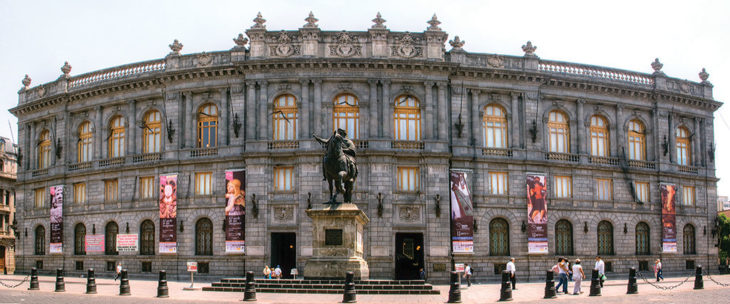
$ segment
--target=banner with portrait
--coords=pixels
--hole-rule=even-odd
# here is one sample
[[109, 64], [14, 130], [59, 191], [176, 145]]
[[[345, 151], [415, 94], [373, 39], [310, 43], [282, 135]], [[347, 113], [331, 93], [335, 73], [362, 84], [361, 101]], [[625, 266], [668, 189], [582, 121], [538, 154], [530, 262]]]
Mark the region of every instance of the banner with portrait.
[[177, 174], [160, 175], [160, 196], [159, 206], [160, 228], [160, 233], [159, 250], [160, 254], [175, 254], [177, 249], [177, 227], [176, 223], [177, 201], [177, 187], [178, 183]]
[[59, 185], [49, 187], [51, 201], [50, 218], [50, 254], [58, 253], [62, 253], [63, 243], [63, 193], [64, 185]]
[[537, 173], [528, 173], [526, 177], [527, 193], [528, 229], [528, 254], [548, 254], [548, 245], [547, 204], [546, 197], [547, 193], [546, 175]]
[[225, 235], [226, 253], [245, 253], [245, 233], [244, 229], [245, 223], [245, 170], [228, 170], [225, 172], [226, 184], [226, 192], [225, 196], [226, 200], [225, 213]]
[[450, 197], [452, 253], [469, 253], [473, 254], [473, 233], [474, 213], [472, 201], [467, 181], [467, 173], [463, 171], [450, 170]]
[[677, 247], [676, 214], [675, 204], [677, 191], [677, 186], [674, 184], [661, 183], [660, 188], [661, 201], [662, 207], [661, 211], [662, 219], [661, 217], [662, 227], [662, 253], [677, 253]]

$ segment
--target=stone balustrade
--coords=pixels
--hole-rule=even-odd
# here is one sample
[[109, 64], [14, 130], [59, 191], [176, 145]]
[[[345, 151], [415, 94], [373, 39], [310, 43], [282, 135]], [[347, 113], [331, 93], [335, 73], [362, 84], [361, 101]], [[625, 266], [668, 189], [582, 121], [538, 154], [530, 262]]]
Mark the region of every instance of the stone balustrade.
[[629, 83], [644, 86], [652, 86], [654, 83], [654, 79], [651, 75], [640, 73], [610, 68], [554, 61], [541, 60], [538, 66], [538, 70], [542, 72], [561, 74], [565, 74], [573, 76], [604, 79], [611, 81], [616, 81]]
[[166, 63], [164, 59], [153, 60], [125, 65], [87, 73], [73, 77], [69, 80], [68, 87], [70, 89], [111, 80], [117, 80], [132, 76], [140, 75], [152, 72], [164, 71], [166, 67]]

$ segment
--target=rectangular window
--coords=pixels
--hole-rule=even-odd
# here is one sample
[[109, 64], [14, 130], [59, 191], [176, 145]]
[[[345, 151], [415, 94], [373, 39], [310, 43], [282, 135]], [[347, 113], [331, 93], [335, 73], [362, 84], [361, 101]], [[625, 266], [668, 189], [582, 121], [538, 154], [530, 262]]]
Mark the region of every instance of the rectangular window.
[[106, 264], [106, 271], [115, 271], [115, 267], [116, 263], [115, 261], [107, 261]]
[[489, 176], [490, 188], [491, 194], [496, 195], [508, 195], [508, 183], [509, 181], [507, 172], [489, 172]]
[[694, 206], [695, 204], [695, 188], [692, 186], [684, 186], [682, 191], [683, 197], [682, 204], [686, 206]]
[[140, 183], [139, 187], [140, 191], [139, 195], [140, 199], [148, 199], [153, 198], [155, 192], [154, 191], [154, 177], [141, 177], [140, 179]]
[[649, 184], [645, 182], [636, 182], [635, 185], [636, 199], [640, 202], [644, 203], [645, 202], [649, 202]]
[[104, 181], [105, 185], [105, 201], [110, 202], [118, 201], [118, 181], [117, 179], [113, 179], [111, 180], [106, 180]]
[[572, 195], [572, 178], [569, 176], [554, 176], [554, 193], [556, 198], [570, 198]]
[[83, 265], [83, 261], [75, 261], [75, 270], [78, 271], [83, 271], [84, 269]]
[[74, 203], [79, 204], [86, 203], [86, 184], [84, 183], [74, 183], [73, 186]]
[[612, 200], [612, 180], [610, 179], [596, 179], [596, 199], [599, 200], [603, 200], [605, 201]]
[[406, 192], [413, 192], [418, 191], [420, 186], [419, 173], [419, 169], [416, 167], [399, 167], [397, 176], [398, 190]]
[[143, 261], [141, 264], [141, 272], [146, 273], [151, 273], [152, 269], [152, 262], [148, 261]]
[[293, 183], [293, 177], [294, 167], [274, 167], [274, 181], [275, 191], [290, 191], [294, 190]]
[[45, 188], [38, 188], [33, 192], [35, 192], [34, 199], [34, 204], [35, 208], [43, 208], [45, 205]]
[[212, 172], [204, 172], [200, 173], [195, 173], [195, 184], [196, 188], [195, 195], [211, 195], [211, 191], [212, 185], [211, 181], [212, 177]]

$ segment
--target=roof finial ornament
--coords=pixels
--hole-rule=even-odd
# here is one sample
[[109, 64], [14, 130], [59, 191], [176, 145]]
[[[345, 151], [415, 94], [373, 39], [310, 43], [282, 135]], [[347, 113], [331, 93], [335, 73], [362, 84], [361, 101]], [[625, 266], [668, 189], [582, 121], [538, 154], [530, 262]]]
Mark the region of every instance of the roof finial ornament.
[[248, 42], [248, 38], [244, 37], [245, 36], [241, 33], [239, 33], [236, 39], [235, 37], [233, 40], [236, 45], [234, 48], [243, 49], [245, 46]]
[[452, 47], [452, 51], [463, 51], [462, 47], [464, 46], [465, 42], [460, 39], [459, 36], [455, 36], [454, 39], [455, 40], [450, 40], [449, 43]]
[[660, 70], [663, 68], [663, 64], [657, 59], [659, 58], [655, 58], [655, 59], [651, 64], [651, 66], [654, 71], [653, 75], [664, 75], [664, 73]]
[[25, 76], [22, 80], [23, 87], [22, 90], [27, 90], [29, 87], [32, 81], [28, 74], [25, 74]]
[[437, 17], [435, 13], [434, 14], [430, 20], [426, 22], [431, 25], [427, 28], [427, 30], [432, 31], [440, 31], [441, 29], [441, 28], [437, 26], [442, 23], [437, 19]]
[[172, 50], [171, 54], [175, 55], [179, 55], [179, 54], [183, 47], [183, 43], [182, 45], [177, 39], [175, 39], [172, 44], [169, 45], [170, 49]]
[[383, 24], [387, 21], [384, 19], [383, 19], [379, 11], [378, 13], [377, 11], [376, 18], [371, 21], [375, 23], [371, 28], [376, 29], [386, 29], [386, 26]]
[[70, 66], [68, 62], [67, 60], [61, 68], [63, 75], [62, 77], [67, 79], [70, 78], [70, 71], [72, 70], [72, 66]]
[[262, 16], [260, 12], [259, 11], [255, 19], [252, 20], [256, 23], [252, 26], [252, 29], [264, 29], [267, 27], [263, 24], [266, 22], [266, 19], [262, 18]]
[[698, 74], [700, 78], [703, 81], [700, 83], [704, 84], [708, 84], [710, 83], [708, 80], [710, 74], [706, 72], [706, 69], [704, 68], [702, 68], [701, 72]]
[[534, 54], [537, 48], [537, 46], [532, 46], [534, 45], [529, 41], [528, 40], [526, 44], [522, 46], [522, 50], [523, 50], [525, 54], [524, 56], [537, 56]]
[[318, 19], [314, 17], [313, 12], [312, 14], [311, 10], [307, 18], [303, 19], [308, 22], [302, 27], [307, 28], [318, 28], [318, 25], [316, 24], [319, 20]]

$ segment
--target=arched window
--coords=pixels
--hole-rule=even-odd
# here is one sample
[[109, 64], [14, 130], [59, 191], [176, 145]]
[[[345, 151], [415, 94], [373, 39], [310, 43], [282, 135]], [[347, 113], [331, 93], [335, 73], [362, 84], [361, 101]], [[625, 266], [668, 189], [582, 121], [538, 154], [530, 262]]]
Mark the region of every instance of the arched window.
[[86, 254], [85, 247], [85, 243], [86, 229], [84, 224], [80, 223], [79, 223], [75, 226], [74, 233], [74, 254], [77, 255], [84, 255]]
[[45, 255], [45, 228], [42, 226], [38, 226], [35, 230], [35, 246], [34, 251], [35, 255]]
[[198, 132], [197, 147], [202, 148], [217, 147], [218, 112], [217, 106], [213, 104], [206, 104], [199, 109], [198, 116]]
[[548, 125], [549, 139], [549, 152], [566, 153], [570, 153], [569, 128], [569, 123], [566, 115], [562, 111], [554, 110], [549, 113]]
[[288, 141], [297, 139], [297, 127], [298, 111], [296, 103], [296, 98], [292, 95], [286, 94], [278, 96], [274, 101], [273, 106], [273, 120], [274, 132], [273, 136], [274, 140], [281, 140]]
[[691, 165], [690, 133], [689, 133], [688, 129], [683, 126], [681, 126], [676, 129], [676, 150], [677, 164], [685, 166]]
[[93, 140], [93, 134], [91, 128], [91, 123], [87, 121], [81, 124], [78, 129], [78, 134], [79, 138], [77, 146], [77, 162], [87, 162], [92, 160], [92, 156], [93, 150], [92, 146]]
[[146, 220], [141, 223], [140, 229], [140, 237], [139, 235], [140, 243], [140, 255], [155, 255], [155, 232], [154, 223], [150, 220]]
[[609, 156], [609, 135], [608, 124], [605, 118], [599, 115], [595, 115], [591, 117], [590, 123], [591, 145], [591, 156], [605, 157]]
[[613, 228], [611, 223], [607, 221], [601, 221], [598, 225], [597, 234], [598, 232], [598, 255], [613, 255]]
[[120, 116], [116, 116], [111, 120], [110, 127], [109, 147], [108, 154], [109, 158], [121, 157], [125, 155], [125, 132], [124, 119]]
[[506, 220], [498, 218], [491, 221], [489, 226], [490, 244], [490, 256], [507, 256], [510, 254], [509, 245], [509, 226]]
[[51, 144], [50, 133], [47, 129], [41, 132], [39, 139], [38, 152], [38, 168], [43, 169], [49, 167], [51, 162]]
[[632, 160], [646, 160], [646, 147], [645, 128], [642, 122], [636, 119], [632, 119], [634, 120], [629, 121], [628, 128], [628, 139], [629, 153], [628, 157]]
[[683, 230], [683, 244], [684, 254], [696, 254], [695, 237], [695, 229], [693, 225], [689, 224], [686, 224]]
[[143, 153], [159, 153], [161, 150], [161, 115], [159, 111], [155, 110], [151, 110], [145, 114], [144, 119], [145, 126], [143, 133]]
[[636, 255], [650, 255], [650, 233], [649, 235], [650, 230], [649, 225], [643, 222], [641, 222], [636, 225], [636, 232], [635, 230], [636, 238]]
[[566, 220], [561, 220], [556, 223], [555, 228], [555, 233], [556, 255], [573, 255], [573, 233], [572, 226], [570, 222]]
[[395, 98], [394, 117], [394, 136], [395, 140], [410, 141], [421, 141], [421, 113], [419, 101], [415, 97], [408, 95], [403, 95]]
[[196, 237], [195, 242], [196, 246], [195, 253], [197, 255], [213, 255], [212, 244], [213, 233], [212, 228], [212, 224], [210, 220], [206, 218], [201, 218], [196, 224]]
[[506, 112], [501, 106], [492, 104], [485, 107], [483, 119], [484, 137], [484, 144], [486, 148], [507, 148], [507, 125]]
[[345, 130], [350, 138], [355, 139], [359, 138], [359, 111], [358, 100], [353, 94], [341, 94], [334, 98], [333, 117], [333, 129], [336, 130], [339, 128]]
[[112, 221], [107, 224], [105, 228], [105, 255], [119, 255], [116, 247], [116, 240], [118, 233], [118, 225]]

